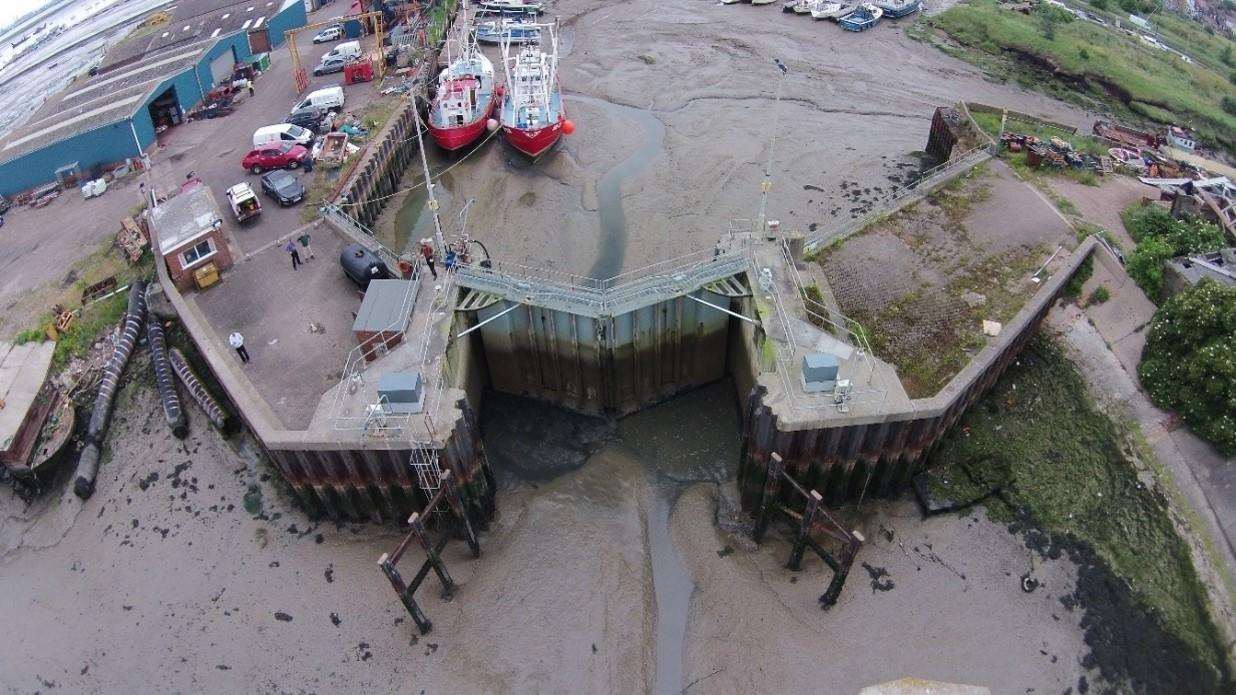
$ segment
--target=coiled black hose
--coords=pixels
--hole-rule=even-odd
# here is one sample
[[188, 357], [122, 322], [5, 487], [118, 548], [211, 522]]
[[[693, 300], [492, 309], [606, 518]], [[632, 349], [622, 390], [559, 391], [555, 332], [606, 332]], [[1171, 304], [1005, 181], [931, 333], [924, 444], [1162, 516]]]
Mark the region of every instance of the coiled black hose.
[[231, 421], [229, 415], [202, 383], [193, 371], [184, 355], [177, 348], [170, 348], [168, 354], [173, 370], [195, 401], [205, 413], [213, 425], [221, 431], [228, 432]]
[[103, 376], [86, 433], [87, 444], [83, 449], [78, 463], [74, 485], [75, 494], [85, 500], [93, 494], [99, 466], [100, 449], [109, 423], [114, 400], [123, 371], [131, 356], [138, 339], [145, 316], [144, 281], [135, 281], [130, 288], [128, 308], [124, 321], [121, 334], [112, 355], [104, 369]]
[[182, 440], [188, 434], [188, 425], [176, 387], [175, 376], [169, 361], [165, 335], [160, 321], [152, 315], [148, 315], [146, 321], [146, 331], [148, 346], [151, 356], [151, 362], [166, 421], [174, 436]]

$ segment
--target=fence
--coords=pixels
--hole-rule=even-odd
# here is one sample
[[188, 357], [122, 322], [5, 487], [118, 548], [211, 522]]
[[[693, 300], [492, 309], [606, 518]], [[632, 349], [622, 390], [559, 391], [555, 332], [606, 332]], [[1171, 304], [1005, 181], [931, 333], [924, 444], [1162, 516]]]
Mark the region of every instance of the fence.
[[936, 186], [993, 157], [994, 145], [984, 145], [971, 150], [961, 156], [925, 171], [919, 179], [897, 191], [865, 216], [851, 221], [836, 229], [826, 231], [808, 238], [805, 243], [805, 248], [810, 251], [822, 246], [838, 242], [858, 232], [904, 206], [923, 197]]

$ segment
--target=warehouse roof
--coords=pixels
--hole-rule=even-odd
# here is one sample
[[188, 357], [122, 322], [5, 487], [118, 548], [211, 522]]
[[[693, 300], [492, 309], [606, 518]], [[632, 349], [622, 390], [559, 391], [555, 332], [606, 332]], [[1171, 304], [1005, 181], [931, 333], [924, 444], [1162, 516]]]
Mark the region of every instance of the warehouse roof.
[[174, 9], [169, 20], [149, 35], [137, 40], [124, 40], [105, 57], [102, 68], [94, 76], [78, 78], [59, 94], [53, 96], [21, 127], [13, 132], [0, 148], [0, 162], [8, 161], [81, 133], [127, 119], [137, 112], [162, 82], [194, 66], [216, 42], [237, 32], [261, 28], [272, 17], [295, 0], [182, 0]]

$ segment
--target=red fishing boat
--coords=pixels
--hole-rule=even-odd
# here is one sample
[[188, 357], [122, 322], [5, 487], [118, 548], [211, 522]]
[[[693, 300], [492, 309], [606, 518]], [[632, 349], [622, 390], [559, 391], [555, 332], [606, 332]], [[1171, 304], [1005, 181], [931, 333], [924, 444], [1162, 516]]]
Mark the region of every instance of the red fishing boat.
[[517, 150], [531, 157], [537, 157], [554, 145], [562, 135], [573, 133], [573, 126], [565, 116], [557, 73], [558, 56], [554, 24], [528, 25], [537, 27], [537, 39], [518, 47], [516, 54], [512, 55], [513, 40], [509, 34], [503, 36], [502, 46], [506, 85], [502, 103], [501, 125], [508, 142]]
[[[466, 18], [461, 24], [460, 55], [451, 58], [449, 41], [447, 45], [448, 64], [438, 76], [437, 91], [428, 113], [428, 128], [431, 135], [441, 148], [453, 151], [470, 145], [482, 136], [490, 125], [501, 91], [495, 83], [493, 64], [479, 50], [469, 22]], [[462, 14], [467, 17], [466, 5]]]

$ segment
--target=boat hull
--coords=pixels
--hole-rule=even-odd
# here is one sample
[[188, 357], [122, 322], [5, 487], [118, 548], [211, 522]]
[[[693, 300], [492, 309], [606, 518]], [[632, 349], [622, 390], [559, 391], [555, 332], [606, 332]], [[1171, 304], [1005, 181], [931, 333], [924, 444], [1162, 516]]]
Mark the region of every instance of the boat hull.
[[432, 137], [439, 147], [449, 151], [459, 150], [470, 145], [485, 134], [487, 121], [492, 117], [498, 100], [494, 98], [475, 120], [466, 124], [443, 127], [429, 122], [428, 129]]
[[508, 142], [517, 150], [530, 157], [537, 157], [542, 154], [555, 144], [562, 137], [562, 124], [564, 119], [560, 118], [558, 122], [536, 129], [523, 129], [503, 124], [503, 131]]

